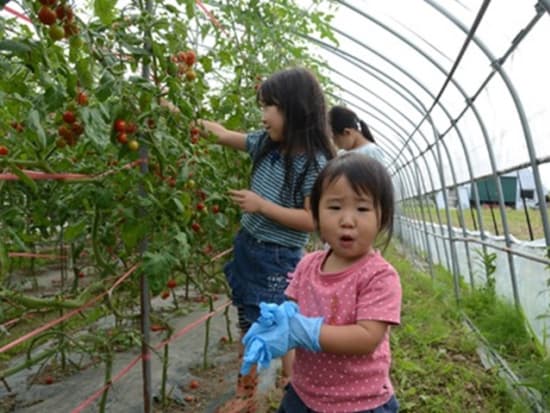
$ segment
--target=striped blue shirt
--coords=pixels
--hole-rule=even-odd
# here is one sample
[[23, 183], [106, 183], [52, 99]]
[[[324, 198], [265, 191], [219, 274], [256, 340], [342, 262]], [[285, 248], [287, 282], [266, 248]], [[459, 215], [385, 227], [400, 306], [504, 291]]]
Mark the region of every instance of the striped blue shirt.
[[[298, 195], [294, 196], [293, 188], [297, 185], [298, 178], [304, 171], [307, 159], [305, 155], [297, 155], [292, 158], [293, 175], [291, 185], [291, 191], [281, 191], [285, 183], [285, 167], [284, 156], [277, 150], [273, 150], [260, 160], [255, 167], [251, 180], [251, 190], [267, 200], [287, 208], [304, 208], [304, 198], [309, 197], [316, 178], [327, 161], [324, 155], [317, 155], [317, 165], [310, 163], [304, 178], [302, 186], [298, 191]], [[248, 213], [244, 212], [241, 221], [241, 226], [258, 240], [270, 242], [289, 247], [302, 247], [307, 243], [308, 233], [292, 229], [282, 225], [258, 213]], [[246, 138], [246, 150], [254, 160], [269, 138], [266, 131], [256, 131], [248, 134]]]

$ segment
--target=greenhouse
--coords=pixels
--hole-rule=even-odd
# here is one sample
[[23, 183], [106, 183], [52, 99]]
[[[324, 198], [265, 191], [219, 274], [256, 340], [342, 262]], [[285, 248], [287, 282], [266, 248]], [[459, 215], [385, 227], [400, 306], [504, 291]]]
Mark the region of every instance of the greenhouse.
[[550, 1], [341, 0], [0, 0], [0, 412], [238, 412], [393, 411], [414, 412], [550, 412], [550, 83]]

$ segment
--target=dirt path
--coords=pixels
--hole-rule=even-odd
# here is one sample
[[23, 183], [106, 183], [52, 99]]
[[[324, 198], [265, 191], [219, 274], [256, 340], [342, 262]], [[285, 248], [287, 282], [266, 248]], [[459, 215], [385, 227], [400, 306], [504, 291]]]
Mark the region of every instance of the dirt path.
[[[174, 341], [169, 348], [169, 359], [167, 388], [170, 395], [171, 406], [163, 409], [156, 408], [156, 412], [214, 412], [215, 408], [232, 395], [239, 363], [236, 359], [236, 344], [224, 343], [227, 333], [225, 319], [221, 313], [212, 318], [210, 324], [209, 369], [203, 371], [202, 365], [205, 328], [204, 323]], [[37, 367], [25, 370], [6, 379], [11, 389], [9, 393], [5, 386], [0, 386], [0, 412], [25, 412], [29, 413], [60, 412], [70, 412], [104, 385], [104, 365], [100, 363], [69, 376], [60, 378], [49, 385], [42, 382], [28, 387], [29, 378], [36, 374]], [[109, 392], [107, 412], [143, 413], [142, 378], [141, 362], [139, 362], [119, 380], [115, 382]], [[161, 354], [152, 356], [152, 386], [155, 399], [159, 400], [162, 369]], [[262, 372], [260, 382], [260, 392], [267, 396], [274, 388], [277, 362], [270, 369]], [[114, 377], [138, 355], [137, 351], [116, 353], [112, 371]], [[182, 317], [173, 319], [172, 323], [176, 332], [206, 314], [206, 309], [201, 309]], [[233, 337], [239, 337], [235, 327], [236, 314], [231, 307], [231, 319]], [[98, 398], [91, 406], [82, 412], [98, 412]], [[162, 339], [161, 333], [152, 333], [153, 345]], [[215, 303], [215, 307], [223, 304], [225, 298]], [[16, 365], [19, 360], [12, 360], [10, 365]]]

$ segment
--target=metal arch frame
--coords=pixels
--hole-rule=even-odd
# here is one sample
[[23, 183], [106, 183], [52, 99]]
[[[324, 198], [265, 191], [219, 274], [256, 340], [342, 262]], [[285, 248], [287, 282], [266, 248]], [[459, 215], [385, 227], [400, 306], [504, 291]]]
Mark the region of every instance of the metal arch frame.
[[[451, 220], [448, 205], [448, 201], [446, 191], [445, 178], [440, 167], [439, 170], [440, 178], [442, 185], [442, 193], [444, 197], [447, 222], [447, 230], [450, 237], [452, 261], [452, 268], [454, 277], [456, 283], [458, 280], [458, 261], [454, 244], [454, 239], [452, 236], [452, 228], [450, 224]], [[333, 28], [332, 29], [375, 54], [389, 63], [410, 79], [429, 95], [433, 97], [433, 95], [429, 89], [404, 69], [383, 55], [375, 51], [371, 48], [337, 29]], [[324, 46], [340, 55], [343, 54], [350, 56], [349, 54], [324, 43], [316, 39], [308, 37], [308, 39]], [[406, 88], [400, 83], [385, 73], [380, 73], [385, 77], [389, 78], [401, 87], [409, 92], [414, 99], [424, 108], [423, 103], [417, 99], [415, 95]], [[362, 64], [372, 68], [376, 71], [380, 72], [381, 71], [354, 56], [349, 57]], [[444, 112], [451, 121], [452, 119], [445, 107], [439, 101], [439, 104]], [[439, 132], [434, 128], [434, 133], [436, 136], [436, 143], [439, 142]], [[475, 202], [478, 209], [478, 215], [481, 223], [481, 213], [479, 209], [479, 202]], [[464, 143], [463, 148], [466, 158], [469, 158]], [[457, 130], [457, 134], [462, 137], [458, 127], [453, 125]], [[458, 295], [458, 284], [455, 285]], [[442, 159], [441, 153], [437, 155]], [[478, 122], [482, 123], [481, 118]], [[433, 128], [433, 122], [431, 122]], [[463, 143], [463, 139], [460, 140]]]
[[[383, 112], [371, 104], [363, 100], [364, 103], [392, 121], [402, 132], [405, 137], [408, 133], [405, 129], [390, 118]], [[462, 228], [463, 238], [467, 237], [464, 220], [462, 207], [459, 203], [458, 208], [458, 212], [459, 220]], [[472, 287], [474, 283], [469, 250], [466, 248], [468, 271]], [[425, 189], [423, 193], [419, 189], [416, 191], [411, 191], [411, 198], [418, 198], [422, 203], [422, 194], [427, 192]], [[389, 128], [396, 134], [401, 137], [402, 137], [401, 133], [397, 131], [373, 114], [369, 114]], [[443, 140], [442, 144], [445, 151], [446, 157], [449, 161], [452, 159], [447, 146]], [[457, 181], [456, 174], [451, 162], [450, 161], [451, 169], [452, 177], [455, 182]], [[438, 168], [442, 167], [440, 164], [434, 154], [434, 160]], [[415, 161], [415, 170], [418, 173], [419, 168]], [[429, 169], [426, 158], [422, 157], [426, 164], [427, 169]], [[412, 154], [412, 150], [406, 144], [405, 146]], [[415, 144], [418, 148], [418, 145], [414, 140], [409, 142]], [[426, 140], [425, 136], [421, 133], [419, 134]], [[411, 120], [407, 118], [410, 123], [415, 124]], [[424, 219], [423, 214], [421, 209], [422, 220]], [[407, 138], [403, 138], [402, 141], [405, 142]]]
[[[472, 111], [476, 117], [481, 127], [485, 143], [490, 160], [496, 185], [502, 224], [505, 235], [505, 239], [507, 247], [511, 247], [511, 242], [507, 219], [505, 212], [502, 187], [498, 178], [495, 158], [482, 120], [473, 103], [464, 92], [459, 83], [447, 77], [464, 97]], [[335, 0], [339, 3], [347, 7], [361, 16], [375, 23], [394, 36], [419, 53], [429, 61], [444, 74], [448, 75], [444, 69], [428, 55], [421, 50], [416, 45], [370, 15], [350, 5], [343, 0]], [[517, 288], [516, 274], [514, 262], [512, 254], [508, 252], [507, 254], [511, 280], [513, 289], [514, 299], [516, 306], [520, 306]], [[402, 72], [407, 75], [399, 66], [382, 54], [378, 52], [354, 38], [339, 30], [333, 28], [336, 32], [367, 49]], [[516, 107], [519, 113], [524, 115], [520, 102], [516, 100]], [[544, 219], [546, 212], [545, 208], [539, 203], [541, 207], [541, 215]], [[436, 137], [436, 149], [440, 151], [438, 143], [443, 136]], [[454, 241], [451, 236], [451, 249], [453, 254], [455, 254]], [[447, 194], [443, 189], [444, 202], [448, 204]], [[513, 97], [518, 97], [513, 94], [514, 91], [512, 85], [508, 83]], [[540, 193], [542, 189], [540, 184], [537, 184], [537, 189]], [[467, 28], [461, 27], [464, 32], [468, 33]], [[447, 207], [446, 209], [448, 221], [450, 220]], [[444, 180], [444, 175], [439, 171], [442, 179]], [[473, 37], [477, 45], [479, 41]], [[456, 273], [456, 267], [452, 270]], [[528, 141], [529, 135], [526, 138]], [[521, 40], [522, 36], [517, 43]]]
[[[491, 62], [494, 69], [491, 73], [490, 78], [497, 72], [505, 84], [509, 92], [517, 112], [523, 130], [535, 182], [538, 198], [539, 196], [539, 208], [543, 225], [544, 233], [547, 247], [550, 246], [550, 226], [545, 198], [545, 194], [542, 193], [542, 182], [539, 170], [530, 129], [523, 106], [513, 84], [502, 66], [506, 59], [525, 37], [540, 19], [544, 13], [543, 7], [536, 7], [536, 15], [525, 29], [521, 30], [519, 34], [514, 39], [511, 46], [505, 54], [500, 59], [496, 59], [482, 41], [476, 37], [472, 38], [474, 42]], [[465, 26], [446, 10], [442, 7], [436, 4], [431, 0], [424, 0], [436, 10], [443, 15], [464, 32], [466, 30]], [[543, 5], [550, 14], [550, 0], [540, 0], [537, 4]], [[495, 174], [495, 179], [499, 185], [500, 181]]]
[[[409, 168], [400, 170], [406, 174], [410, 181], [410, 193], [414, 195], [416, 191], [416, 197], [419, 197], [420, 205], [421, 222], [424, 227], [425, 244], [427, 253], [428, 253], [430, 273], [433, 279], [433, 272], [431, 250], [426, 224], [426, 220], [424, 216], [423, 201], [420, 190], [415, 191], [412, 182], [415, 182], [415, 179], [408, 177], [408, 170], [413, 168]], [[368, 111], [347, 100], [343, 100], [351, 106], [360, 108], [383, 124], [399, 137], [402, 138], [401, 134], [391, 126]], [[348, 92], [350, 94], [355, 98], [359, 100], [364, 104], [371, 107], [398, 127], [399, 127], [399, 124], [386, 114], [368, 102], [358, 96]], [[388, 147], [396, 148], [395, 154], [399, 152], [399, 148], [392, 139], [388, 138], [385, 134], [376, 128], [372, 127], [372, 128], [377, 134], [377, 136], [383, 137], [388, 143]], [[416, 176], [416, 183], [420, 182], [424, 188], [424, 192], [426, 192], [426, 186], [423, 177], [419, 172], [419, 167], [415, 164], [414, 173]], [[439, 249], [437, 249], [439, 259], [441, 262], [441, 258], [439, 254]], [[389, 154], [391, 153], [387, 148], [385, 152]], [[412, 152], [411, 148], [407, 148], [408, 150]], [[425, 157], [424, 160], [427, 164]], [[412, 175], [413, 171], [410, 172]], [[406, 133], [406, 132], [401, 128]]]
[[[361, 70], [374, 77], [400, 96], [409, 103], [410, 103], [412, 107], [420, 113], [423, 111], [418, 107], [423, 107], [423, 103], [409, 90], [385, 73], [381, 72], [371, 65], [347, 53], [337, 49], [332, 46], [310, 37], [309, 40], [318, 44], [322, 47], [343, 58], [359, 68]], [[399, 90], [386, 81], [380, 78], [369, 71], [364, 66], [368, 67], [386, 77], [398, 85], [404, 90], [408, 92], [411, 95], [412, 99], [417, 101], [418, 106], [410, 99]], [[445, 255], [446, 257], [447, 267], [451, 267], [446, 244], [444, 244]], [[439, 209], [436, 208], [436, 213], [441, 231], [443, 227], [439, 213]], [[434, 129], [434, 133], [437, 133], [433, 124], [430, 119], [431, 124]], [[351, 61], [354, 60], [362, 64], [360, 65]], [[432, 181], [432, 188], [435, 188], [435, 186]], [[329, 70], [333, 70], [330, 67]]]
[[[330, 70], [358, 87], [374, 96], [384, 103], [394, 111], [402, 116], [406, 120], [413, 125], [415, 125], [413, 121], [409, 119], [406, 115], [392, 104], [365, 86], [336, 70], [331, 68]], [[435, 232], [434, 224], [434, 220], [432, 219], [430, 210], [428, 208], [428, 215], [429, 221], [432, 225], [432, 231]], [[372, 105], [366, 102], [363, 98], [358, 97], [350, 92], [346, 91], [344, 92], [352, 95], [362, 102], [370, 106]], [[438, 257], [438, 261], [442, 262], [439, 249], [439, 246], [436, 242], [436, 252]], [[432, 176], [428, 173], [431, 189], [435, 188], [435, 185], [433, 181]], [[441, 228], [442, 227], [441, 218], [438, 212], [440, 210], [436, 209], [437, 220]], [[422, 178], [422, 182], [424, 187], [424, 193], [428, 192], [427, 186]], [[416, 107], [413, 102], [410, 102], [413, 107], [419, 112], [421, 112], [420, 108]], [[427, 170], [429, 167], [426, 158], [423, 157]], [[391, 119], [385, 112], [380, 111], [382, 114]], [[425, 139], [423, 132], [421, 132], [421, 136]], [[434, 162], [438, 162], [434, 155]], [[446, 254], [447, 262], [448, 264], [448, 254]], [[386, 83], [381, 78], [380, 81]], [[385, 138], [390, 142], [392, 140]], [[431, 261], [429, 264], [431, 269]], [[352, 104], [352, 106], [357, 106]]]
[[[347, 92], [366, 105], [372, 108], [386, 118], [388, 118], [394, 125], [400, 129], [403, 135], [388, 125], [376, 116], [366, 111], [369, 115], [381, 122], [399, 136], [403, 138], [402, 141], [406, 143], [406, 138], [402, 137], [407, 135], [407, 131], [384, 112], [377, 108], [372, 104], [355, 95], [350, 92]], [[454, 186], [457, 186], [457, 181], [455, 169], [451, 161], [452, 159], [449, 149], [444, 141], [441, 142], [445, 151], [446, 159], [448, 159], [451, 169], [451, 174], [452, 178], [455, 183]], [[462, 207], [459, 202], [457, 209], [459, 221], [462, 229], [463, 238], [467, 238], [467, 234]], [[466, 249], [468, 272], [470, 279], [470, 284], [474, 286], [473, 272], [471, 264], [471, 259], [469, 249]], [[419, 190], [411, 192], [412, 197], [417, 198], [422, 202], [422, 195], [428, 192], [425, 183], [423, 193]], [[398, 112], [413, 126], [414, 122], [399, 111]], [[441, 167], [440, 162], [432, 152], [437, 168]], [[429, 168], [426, 157], [422, 157], [428, 171]], [[420, 130], [419, 134], [426, 143], [427, 139]], [[419, 169], [415, 159], [415, 170], [418, 174]], [[409, 142], [412, 143], [418, 148], [418, 144], [413, 140]], [[412, 150], [407, 145], [403, 146], [408, 149], [412, 154]], [[421, 210], [422, 220], [424, 218], [421, 205]], [[426, 247], [429, 248], [429, 242]], [[429, 173], [430, 180], [431, 182], [431, 176]], [[434, 187], [433, 182], [431, 187]]]
[[[474, 36], [477, 29], [482, 20], [491, 0], [484, 0], [478, 12], [474, 21], [466, 34], [466, 39], [463, 43], [457, 57], [454, 59], [452, 67], [446, 75], [445, 80], [427, 111], [420, 121], [411, 133], [406, 143], [407, 144], [409, 139], [413, 139], [411, 138], [424, 122], [440, 100], [448, 85], [451, 83], [455, 84], [453, 77], [471, 41]], [[417, 52], [420, 48], [415, 45], [414, 47]], [[430, 61], [433, 61], [430, 55]], [[454, 85], [458, 87], [458, 84]]]

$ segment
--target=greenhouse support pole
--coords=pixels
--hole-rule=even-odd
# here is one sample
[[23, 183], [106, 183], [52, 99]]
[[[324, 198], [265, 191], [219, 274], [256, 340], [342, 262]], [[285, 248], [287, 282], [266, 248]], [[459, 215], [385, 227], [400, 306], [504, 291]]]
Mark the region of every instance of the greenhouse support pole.
[[519, 189], [520, 195], [521, 201], [522, 199], [522, 204], [526, 219], [526, 222], [528, 229], [530, 240], [530, 241], [534, 241], [534, 236], [531, 222], [528, 207], [526, 202], [526, 198], [522, 184], [521, 179], [520, 172], [518, 169], [516, 172], [517, 181]]
[[[373, 17], [341, 0], [337, 0], [339, 3], [344, 5], [383, 28], [416, 50], [442, 72], [455, 86], [465, 98], [467, 102], [467, 107], [471, 108], [479, 124], [485, 140], [488, 140], [487, 132], [484, 124], [473, 102], [466, 94], [462, 87], [433, 59], [406, 38], [396, 32]], [[510, 50], [510, 52], [529, 31], [540, 17], [540, 6], [537, 10], [537, 15], [521, 33], [521, 36], [517, 36]], [[340, 32], [344, 36], [361, 45], [377, 55], [400, 70], [402, 69], [396, 65], [390, 60], [376, 51], [364, 45], [353, 38], [351, 38], [344, 33]], [[547, 220], [546, 205], [539, 204], [543, 222], [543, 228], [548, 227], [545, 223]], [[471, 38], [486, 54], [489, 53], [475, 36]], [[461, 23], [456, 23], [465, 33], [469, 33], [469, 29], [461, 25]], [[515, 271], [512, 263], [510, 263], [510, 269], [513, 279], [515, 279]], [[503, 225], [507, 230], [506, 216], [503, 214]], [[482, 217], [479, 205], [475, 204], [478, 211], [479, 219]], [[422, 87], [414, 78], [403, 72], [406, 75]], [[485, 236], [483, 229], [481, 229], [481, 236], [483, 240]], [[451, 121], [452, 127], [456, 126], [456, 121]], [[426, 0], [429, 3], [436, 8], [431, 0]], [[538, 171], [534, 169], [535, 181]], [[453, 15], [448, 17], [453, 20]], [[446, 132], [440, 136], [445, 136]], [[538, 186], [537, 190], [542, 190]], [[339, 32], [336, 28], [334, 31]], [[494, 58], [490, 61], [494, 62]], [[443, 111], [445, 106], [442, 106]], [[545, 228], [545, 234], [547, 233]]]
[[[547, 206], [545, 200], [545, 195], [542, 191], [542, 183], [540, 175], [530, 129], [523, 106], [514, 86], [502, 66], [511, 52], [527, 34], [541, 17], [542, 11], [538, 7], [536, 16], [530, 21], [529, 25], [520, 32], [505, 55], [499, 59], [495, 59], [491, 52], [479, 38], [473, 37], [475, 43], [491, 62], [494, 70], [491, 74], [498, 73], [506, 86], [514, 103], [523, 131], [528, 151], [537, 193], [539, 197], [539, 207], [545, 236], [546, 246], [550, 246], [550, 224], [548, 219]], [[493, 174], [497, 185], [497, 193], [499, 197], [499, 205], [501, 209], [502, 221], [507, 247], [511, 244], [502, 198], [502, 190], [496, 169], [495, 163], [492, 150], [488, 147]], [[435, 9], [447, 18], [465, 33], [468, 29], [457, 19], [442, 7], [431, 0], [425, 0]], [[508, 253], [508, 258], [510, 269], [510, 273], [516, 307], [519, 303], [519, 299], [514, 264], [512, 257]], [[487, 138], [486, 145], [489, 145]]]
[[[143, 405], [143, 411], [146, 413], [151, 413], [153, 409], [151, 366], [150, 323], [150, 303], [148, 278], [146, 273], [142, 271], [140, 280], [141, 294], [140, 301], [141, 307], [142, 361]], [[139, 151], [140, 161], [140, 172], [145, 175], [148, 171], [148, 150], [146, 146], [142, 145]], [[151, 38], [151, 34], [147, 29], [144, 34], [144, 49], [150, 53], [152, 52]], [[139, 245], [139, 252], [141, 257], [146, 252], [148, 244], [146, 235], [141, 241]], [[149, 80], [150, 74], [150, 69], [149, 64], [143, 64], [142, 69], [142, 77]], [[145, 7], [147, 13], [151, 14], [153, 9], [152, 0], [146, 0]], [[141, 197], [145, 197], [146, 195], [143, 185], [140, 184], [139, 192]], [[141, 210], [139, 214], [145, 214], [145, 211]]]

